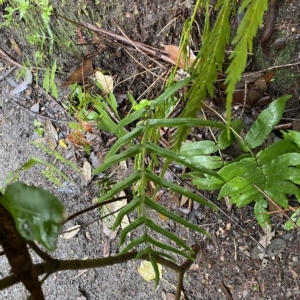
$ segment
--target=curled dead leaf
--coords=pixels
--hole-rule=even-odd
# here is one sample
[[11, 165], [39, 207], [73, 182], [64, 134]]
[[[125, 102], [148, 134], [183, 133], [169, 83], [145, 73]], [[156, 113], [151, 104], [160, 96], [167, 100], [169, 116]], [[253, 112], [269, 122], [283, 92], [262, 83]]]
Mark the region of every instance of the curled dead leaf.
[[[170, 58], [175, 64], [178, 62], [178, 66], [183, 69], [186, 69], [185, 59], [184, 58], [184, 54], [182, 53], [180, 53], [180, 47], [179, 47], [175, 45], [161, 45], [164, 47], [164, 51], [168, 54]], [[189, 56], [187, 59], [187, 67], [191, 67], [194, 62], [196, 58], [196, 57], [189, 47], [187, 47], [187, 52]]]
[[62, 86], [66, 86], [70, 85], [74, 83], [84, 83], [93, 72], [93, 67], [92, 60], [91, 58], [87, 58], [75, 71], [73, 71], [67, 79], [62, 85]]

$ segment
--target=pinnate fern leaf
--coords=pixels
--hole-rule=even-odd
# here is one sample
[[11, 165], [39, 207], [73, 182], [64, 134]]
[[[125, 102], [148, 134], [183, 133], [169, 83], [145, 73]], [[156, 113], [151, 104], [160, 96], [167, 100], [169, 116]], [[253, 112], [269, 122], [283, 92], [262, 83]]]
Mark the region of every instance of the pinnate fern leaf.
[[235, 89], [235, 86], [240, 79], [245, 69], [247, 62], [247, 55], [252, 52], [253, 44], [253, 39], [256, 34], [258, 29], [262, 22], [264, 14], [267, 9], [268, 4], [268, 0], [244, 0], [241, 4], [239, 11], [243, 11], [246, 10], [244, 17], [240, 25], [239, 25], [236, 37], [233, 39], [232, 43], [236, 45], [234, 50], [230, 56], [231, 62], [226, 72], [227, 76], [226, 80], [227, 88], [226, 112], [227, 118], [227, 123], [230, 124], [231, 114], [231, 106], [233, 93]]

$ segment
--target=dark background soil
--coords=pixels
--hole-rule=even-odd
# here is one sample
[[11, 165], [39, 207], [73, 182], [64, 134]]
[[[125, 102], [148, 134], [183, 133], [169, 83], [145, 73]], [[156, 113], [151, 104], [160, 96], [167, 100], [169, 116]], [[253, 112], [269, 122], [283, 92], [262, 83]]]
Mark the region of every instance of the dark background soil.
[[[155, 220], [181, 237], [185, 237], [190, 245], [204, 241], [204, 247], [200, 252], [192, 269], [185, 276], [184, 283], [186, 299], [230, 299], [226, 294], [226, 289], [234, 299], [300, 299], [299, 278], [300, 233], [296, 230], [285, 232], [282, 228], [280, 220], [272, 219], [276, 235], [288, 242], [285, 251], [275, 258], [268, 258], [266, 267], [260, 261], [251, 259], [250, 252], [263, 233], [255, 221], [251, 206], [239, 210], [234, 207], [229, 210], [225, 203], [216, 201], [217, 194], [206, 194], [208, 198], [219, 206], [223, 211], [216, 213], [202, 207], [198, 207], [194, 220], [191, 214], [185, 216], [165, 192], [162, 203], [174, 211], [196, 222], [211, 234], [211, 238], [207, 239], [197, 233], [185, 230], [168, 219], [164, 224], [158, 216], [151, 215]], [[183, 1], [131, 1], [123, 0], [116, 3], [97, 5], [92, 1], [81, 1], [70, 6], [62, 4], [60, 12], [75, 20], [102, 23], [103, 27], [113, 31], [117, 29], [113, 19], [130, 38], [156, 47], [161, 43], [178, 45], [183, 22], [190, 12]], [[154, 284], [145, 282], [136, 271], [140, 262], [133, 261], [122, 265], [85, 271], [81, 275], [79, 271], [61, 272], [51, 275], [43, 285], [46, 299], [171, 299], [175, 292], [176, 275], [165, 268], [158, 290], [154, 292]], [[18, 168], [32, 156], [39, 157], [51, 162], [55, 161], [29, 142], [35, 139], [33, 121], [37, 117], [7, 99], [6, 95], [12, 88], [6, 79], [0, 82], [0, 183], [3, 184], [9, 172]], [[300, 0], [291, 0], [282, 2], [272, 39], [283, 38], [287, 41], [286, 47], [278, 51], [272, 51], [275, 61], [269, 61], [263, 58], [259, 45], [259, 39], [263, 29], [261, 29], [256, 40], [255, 55], [247, 71], [259, 71], [274, 65], [298, 62], [300, 55], [299, 46], [300, 24]], [[100, 220], [87, 227], [83, 225], [99, 216], [96, 210], [65, 225], [63, 231], [72, 225], [79, 224], [84, 226], [77, 235], [69, 240], [60, 238], [54, 256], [61, 259], [77, 259], [103, 257], [106, 238]], [[52, 191], [62, 200], [69, 214], [91, 205], [93, 198], [97, 196], [97, 190], [92, 183], [87, 185], [72, 169], [58, 165], [60, 169], [74, 180], [78, 185], [66, 193], [40, 175], [43, 166], [35, 167], [20, 174], [20, 180]], [[145, 70], [141, 66], [157, 67], [153, 72], [160, 74], [168, 71], [169, 66], [158, 67], [153, 65], [150, 59], [134, 52], [134, 56], [141, 64], [137, 64], [126, 52], [126, 47], [107, 42], [107, 48], [96, 56], [93, 60], [95, 67], [100, 67], [114, 76], [120, 82]], [[293, 96], [285, 116], [287, 122], [297, 122], [299, 107], [299, 71], [296, 67], [281, 70], [277, 73], [268, 91], [274, 98], [290, 92]], [[26, 33], [22, 22], [18, 22], [20, 26], [12, 28], [1, 27], [0, 47], [20, 63], [32, 58], [34, 47], [29, 45], [25, 38]], [[143, 98], [153, 99], [160, 91], [162, 87], [161, 79], [152, 85], [155, 79], [149, 72], [133, 77], [116, 88], [116, 93], [125, 93], [129, 91], [137, 98], [150, 86]], [[60, 65], [62, 72], [57, 74], [62, 83], [74, 67], [79, 65], [82, 57], [86, 54], [84, 48], [77, 46], [77, 54], [66, 48], [62, 49], [55, 45], [53, 55]], [[28, 109], [38, 101], [45, 110], [45, 115], [68, 121], [68, 116], [60, 112], [56, 114], [51, 109], [51, 101], [33, 86], [33, 93], [29, 95], [22, 93], [22, 99], [13, 98]], [[26, 299], [25, 289], [19, 284], [1, 292], [1, 299]], [[9, 274], [10, 268], [4, 256], [0, 260], [0, 274], [3, 278]], [[20, 57], [15, 53], [9, 40], [13, 36], [22, 52]], [[111, 241], [110, 255], [118, 254], [117, 239]], [[0, 62], [0, 76], [11, 67], [4, 62]], [[75, 42], [75, 29], [63, 24]], [[195, 33], [192, 46], [195, 51], [199, 45], [199, 39]], [[69, 93], [68, 88], [60, 88], [60, 100]], [[224, 235], [220, 229], [224, 230], [229, 222], [232, 228]], [[197, 20], [201, 29], [203, 16], [200, 11]], [[0, 9], [0, 20], [4, 20], [2, 14], [5, 4]], [[17, 81], [15, 72], [8, 77]], [[85, 33], [87, 39], [91, 39], [91, 35]], [[50, 58], [45, 64], [52, 64]], [[57, 19], [52, 25], [58, 24]], [[134, 216], [128, 216], [132, 221]]]

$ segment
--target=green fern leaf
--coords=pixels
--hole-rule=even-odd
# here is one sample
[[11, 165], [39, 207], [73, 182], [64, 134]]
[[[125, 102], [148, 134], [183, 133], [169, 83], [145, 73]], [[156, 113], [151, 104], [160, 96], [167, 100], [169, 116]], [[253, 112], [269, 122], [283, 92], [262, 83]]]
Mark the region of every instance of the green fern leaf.
[[253, 39], [255, 36], [259, 27], [262, 23], [264, 14], [267, 9], [268, 5], [268, 0], [244, 0], [241, 5], [240, 11], [247, 9], [243, 19], [238, 28], [237, 34], [232, 43], [236, 45], [235, 49], [230, 56], [231, 62], [226, 72], [227, 74], [226, 82], [227, 86], [226, 93], [227, 91], [226, 108], [227, 124], [230, 125], [231, 120], [231, 106], [233, 93], [235, 89], [235, 86], [240, 79], [245, 69], [247, 62], [247, 55], [252, 52], [253, 43]]
[[[208, 93], [212, 97], [214, 93], [214, 84], [217, 79], [217, 70], [221, 71], [225, 55], [225, 47], [229, 40], [230, 28], [229, 18], [231, 11], [232, 0], [219, 0], [216, 6], [216, 9], [220, 9], [217, 19], [212, 30], [209, 32], [208, 25], [208, 20], [209, 16], [207, 13], [206, 24], [206, 29], [203, 41], [203, 44], [198, 54], [194, 64], [195, 68], [190, 79], [194, 82], [187, 96], [188, 101], [182, 114], [183, 117], [193, 117], [197, 111], [201, 108], [201, 101], [205, 100]], [[186, 128], [180, 128], [175, 136], [174, 148], [176, 150], [180, 149], [181, 140], [185, 140], [185, 136], [187, 132]]]
[[279, 122], [283, 114], [285, 108], [286, 102], [292, 95], [288, 95], [283, 97], [279, 98], [270, 104], [268, 108], [263, 111], [259, 116], [247, 134], [244, 140], [248, 147], [252, 149], [256, 147], [261, 145], [269, 135], [273, 129], [275, 125]]

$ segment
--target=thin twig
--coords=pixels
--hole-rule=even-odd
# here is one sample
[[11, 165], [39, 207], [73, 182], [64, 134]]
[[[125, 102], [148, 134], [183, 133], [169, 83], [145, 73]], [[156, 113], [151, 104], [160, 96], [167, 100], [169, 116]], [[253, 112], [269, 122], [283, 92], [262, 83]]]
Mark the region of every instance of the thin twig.
[[64, 223], [65, 223], [78, 216], [85, 213], [90, 211], [96, 208], [98, 208], [104, 205], [118, 201], [125, 199], [131, 200], [134, 197], [131, 195], [127, 195], [129, 196], [123, 196], [107, 200], [96, 204], [92, 206], [82, 210], [68, 217]]
[[295, 66], [300, 65], [300, 62], [296, 62], [298, 63], [293, 63], [276, 66], [273, 66], [266, 69], [255, 72], [247, 73], [242, 75], [244, 76], [241, 77], [245, 78], [243, 77], [248, 77], [258, 74], [263, 73], [277, 69], [282, 68], [291, 67]]
[[36, 242], [31, 241], [27, 241], [28, 244], [32, 250], [34, 250], [35, 253], [41, 258], [45, 261], [49, 261], [54, 259], [49, 255], [40, 249], [35, 243]]
[[293, 223], [293, 225], [299, 229], [300, 229], [300, 226], [295, 222], [286, 214], [284, 210], [282, 210], [280, 206], [267, 194], [258, 186], [254, 183], [253, 182], [254, 187], [267, 199], [289, 220]]

